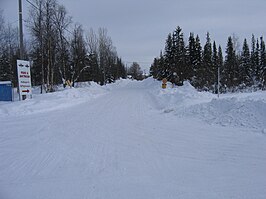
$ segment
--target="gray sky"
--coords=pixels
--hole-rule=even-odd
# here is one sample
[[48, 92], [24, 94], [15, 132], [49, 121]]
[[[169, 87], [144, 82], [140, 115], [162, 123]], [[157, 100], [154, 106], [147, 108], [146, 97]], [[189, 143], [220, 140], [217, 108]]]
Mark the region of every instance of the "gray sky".
[[[167, 34], [173, 31], [179, 25], [183, 30], [186, 40], [190, 32], [200, 35], [202, 46], [205, 44], [205, 35], [209, 30], [212, 41], [214, 40], [224, 49], [226, 45], [228, 36], [235, 34], [239, 39], [241, 46], [245, 37], [249, 41], [253, 32], [255, 37], [266, 36], [266, 0], [133, 0], [96, 0], [92, 1], [84, 0], [58, 0], [59, 3], [64, 5], [75, 22], [82, 24], [85, 30], [88, 30], [92, 27], [95, 31], [100, 27], [104, 27], [108, 29], [108, 33], [111, 37], [119, 55], [129, 66], [133, 60], [140, 63], [143, 68], [149, 68], [154, 58], [159, 55], [160, 50], [163, 50]], [[4, 16], [7, 21], [14, 22], [17, 20], [18, 0], [0, 0], [0, 8], [4, 10]], [[24, 10], [30, 6], [25, 0], [21, 0], [23, 1]], [[27, 13], [26, 11], [23, 18], [27, 19]]]

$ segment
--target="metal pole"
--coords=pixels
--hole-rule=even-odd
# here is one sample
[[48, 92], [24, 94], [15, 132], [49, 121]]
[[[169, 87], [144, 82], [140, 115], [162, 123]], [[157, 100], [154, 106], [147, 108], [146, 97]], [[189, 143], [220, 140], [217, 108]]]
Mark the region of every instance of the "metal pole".
[[220, 91], [220, 67], [218, 67], [218, 81], [217, 85], [218, 93], [218, 97], [219, 99]]
[[24, 53], [23, 38], [23, 31], [22, 16], [22, 0], [18, 0], [19, 2], [19, 29], [20, 45], [20, 59], [22, 59], [23, 61], [24, 57]]

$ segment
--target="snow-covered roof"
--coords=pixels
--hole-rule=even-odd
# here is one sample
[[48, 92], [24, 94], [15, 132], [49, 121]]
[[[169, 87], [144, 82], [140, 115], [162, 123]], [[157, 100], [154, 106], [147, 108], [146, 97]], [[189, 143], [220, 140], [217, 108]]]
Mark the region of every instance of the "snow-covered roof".
[[0, 84], [11, 84], [11, 81], [0, 81]]

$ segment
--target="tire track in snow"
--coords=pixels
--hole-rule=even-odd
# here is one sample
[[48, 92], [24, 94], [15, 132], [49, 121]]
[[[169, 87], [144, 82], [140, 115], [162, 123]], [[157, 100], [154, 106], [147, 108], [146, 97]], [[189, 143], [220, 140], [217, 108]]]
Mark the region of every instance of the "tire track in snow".
[[[108, 94], [86, 103], [64, 110], [57, 111], [52, 114], [43, 113], [37, 116], [29, 116], [15, 128], [15, 122], [10, 122], [3, 127], [10, 128], [14, 135], [8, 135], [7, 131], [0, 135], [0, 160], [6, 160], [6, 162], [0, 161], [0, 181], [1, 189], [7, 193], [14, 193], [12, 199], [25, 198], [34, 198], [47, 199], [62, 198], [66, 199], [77, 198], [172, 198], [211, 198], [235, 198], [254, 196], [258, 193], [264, 196], [265, 174], [265, 152], [264, 138], [241, 132], [237, 129], [225, 128], [203, 124], [196, 120], [175, 117], [171, 114], [165, 114], [158, 110], [159, 106], [156, 102], [156, 97], [140, 83], [136, 82], [111, 90]], [[22, 129], [22, 133], [15, 130]]]

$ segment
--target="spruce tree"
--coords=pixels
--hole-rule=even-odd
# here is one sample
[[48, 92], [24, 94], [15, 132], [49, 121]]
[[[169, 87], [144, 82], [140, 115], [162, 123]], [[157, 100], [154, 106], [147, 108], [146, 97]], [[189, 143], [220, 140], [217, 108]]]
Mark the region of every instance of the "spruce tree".
[[266, 89], [266, 56], [265, 43], [262, 36], [261, 38], [260, 36], [260, 73], [262, 85], [263, 89]]
[[259, 52], [257, 47], [256, 49], [256, 40], [254, 35], [252, 35], [251, 44], [251, 72], [252, 84], [254, 85], [258, 85], [259, 80], [258, 75], [256, 71], [258, 67], [259, 63]]
[[152, 62], [150, 69], [149, 70], [150, 75], [154, 78], [157, 79], [159, 79], [158, 74], [159, 74], [158, 59], [159, 58], [154, 58], [153, 64]]
[[239, 82], [238, 83], [239, 78], [238, 80], [239, 75], [237, 58], [235, 50], [233, 44], [231, 35], [230, 37], [229, 35], [226, 50], [226, 54], [224, 66], [224, 70], [222, 71], [223, 81], [224, 85], [232, 91], [235, 89]]
[[202, 59], [202, 49], [199, 36], [197, 34], [195, 41], [195, 60], [194, 71], [194, 75], [192, 83], [196, 88], [200, 88], [201, 83], [201, 79], [202, 73], [201, 75]]
[[252, 82], [251, 75], [251, 63], [249, 47], [245, 38], [244, 41], [241, 56], [239, 71], [239, 82], [244, 89], [247, 86], [251, 86]]
[[126, 73], [126, 69], [124, 63], [123, 64], [122, 59], [117, 57], [117, 71], [118, 75], [117, 73], [117, 78], [121, 78], [125, 79], [127, 74]]
[[213, 47], [212, 62], [214, 67], [217, 68], [219, 64], [218, 63], [218, 52], [215, 40], [213, 43]]
[[171, 71], [174, 69], [172, 69], [174, 64], [174, 60], [173, 47], [173, 39], [171, 34], [169, 34], [166, 41], [165, 49], [164, 53], [165, 61], [165, 66], [162, 68], [161, 73], [162, 78], [169, 78], [170, 75], [171, 77]]
[[191, 81], [192, 81], [194, 76], [195, 76], [194, 69], [195, 71], [197, 61], [196, 52], [196, 43], [195, 38], [193, 33], [190, 33], [189, 39], [189, 43], [187, 49], [187, 65], [186, 63], [187, 69], [187, 79]]
[[220, 86], [220, 90], [223, 92], [224, 92], [223, 89], [224, 88], [222, 84], [221, 83], [221, 79], [222, 79], [221, 75], [221, 71], [222, 71], [224, 66], [223, 55], [221, 46], [219, 44], [218, 51], [218, 64], [219, 76], [218, 78], [217, 76], [217, 82], [219, 77], [219, 79]]
[[201, 71], [202, 75], [201, 78], [201, 85], [202, 89], [206, 90], [210, 89], [214, 82], [215, 77], [214, 76], [213, 70], [212, 55], [212, 46], [210, 36], [207, 32], [206, 43], [204, 46], [203, 55], [203, 59]]
[[223, 55], [221, 46], [219, 44], [218, 53], [218, 65], [219, 67], [223, 67], [224, 64], [223, 61], [224, 63], [223, 59]]
[[186, 51], [184, 39], [184, 36], [182, 32], [182, 29], [178, 26], [174, 32], [173, 35], [173, 56], [174, 54], [172, 67], [171, 74], [171, 82], [172, 82], [178, 85], [183, 85], [183, 81], [186, 79], [188, 79], [187, 75], [186, 64]]
[[262, 81], [260, 73], [261, 69], [260, 71], [260, 48], [258, 38], [256, 41], [255, 56], [255, 73], [256, 83], [257, 85], [261, 85], [262, 83]]
[[215, 85], [214, 89], [213, 87], [213, 92], [216, 92], [217, 88], [218, 73], [219, 61], [218, 53], [216, 45], [216, 43], [214, 40], [213, 44], [213, 48], [212, 61], [213, 65], [211, 73], [212, 73], [213, 80], [211, 81], [213, 81], [213, 85]]
[[158, 62], [158, 71], [157, 75], [159, 80], [162, 80], [162, 78], [163, 80], [162, 71], [166, 64], [165, 59], [165, 57], [164, 57], [162, 52], [160, 52], [160, 56]]
[[255, 64], [256, 66], [255, 59], [255, 44], [256, 42], [255, 37], [252, 33], [251, 44], [251, 50], [250, 54], [251, 70], [251, 76], [253, 83], [254, 85], [255, 83]]

